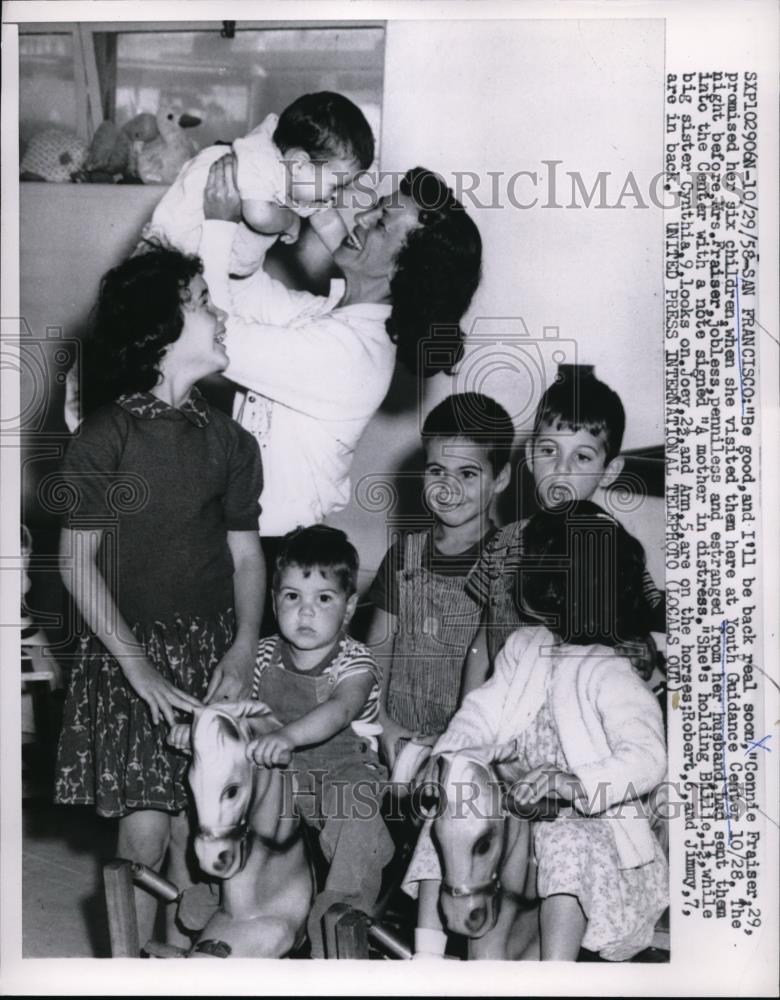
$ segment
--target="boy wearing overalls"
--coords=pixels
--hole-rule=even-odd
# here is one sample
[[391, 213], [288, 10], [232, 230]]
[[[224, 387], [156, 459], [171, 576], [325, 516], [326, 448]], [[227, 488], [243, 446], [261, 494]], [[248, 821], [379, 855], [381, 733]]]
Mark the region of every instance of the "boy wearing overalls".
[[291, 753], [296, 807], [305, 820], [319, 830], [320, 845], [329, 867], [325, 888], [315, 900], [307, 922], [313, 957], [324, 957], [322, 916], [335, 902], [344, 902], [370, 913], [379, 893], [383, 868], [393, 857], [393, 844], [380, 812], [382, 781], [387, 775], [376, 754], [379, 684], [378, 668], [369, 650], [345, 633], [357, 605], [358, 554], [342, 531], [319, 525], [293, 531], [283, 539], [272, 582], [274, 606], [280, 634], [260, 641], [252, 696], [267, 704], [283, 724], [282, 728], [250, 743], [246, 752], [261, 767], [286, 763]]
[[466, 592], [466, 580], [496, 529], [489, 518], [493, 499], [508, 486], [510, 475], [509, 461], [514, 431], [510, 417], [498, 402], [477, 392], [448, 396], [430, 412], [421, 430], [425, 456], [424, 499], [433, 519], [428, 531], [404, 531], [387, 553], [368, 594], [375, 607], [368, 640], [382, 666], [381, 743], [385, 761], [391, 769], [404, 743], [413, 737], [436, 737], [445, 730], [463, 695], [463, 666], [480, 625], [482, 607]]

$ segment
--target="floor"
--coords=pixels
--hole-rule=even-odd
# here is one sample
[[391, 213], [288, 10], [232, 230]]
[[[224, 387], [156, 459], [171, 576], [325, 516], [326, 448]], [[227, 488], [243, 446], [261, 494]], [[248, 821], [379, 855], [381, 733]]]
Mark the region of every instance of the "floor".
[[23, 903], [23, 955], [27, 958], [62, 957], [109, 957], [109, 949], [101, 875], [102, 864], [113, 856], [116, 834], [115, 822], [98, 819], [92, 809], [85, 807], [54, 807], [44, 797], [26, 798], [23, 804]]

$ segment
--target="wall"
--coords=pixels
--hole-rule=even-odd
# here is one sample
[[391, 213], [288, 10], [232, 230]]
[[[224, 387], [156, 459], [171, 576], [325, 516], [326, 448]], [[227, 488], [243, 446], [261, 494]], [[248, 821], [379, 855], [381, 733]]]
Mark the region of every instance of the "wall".
[[[632, 170], [642, 193], [661, 166], [663, 33], [661, 21], [541, 21], [513, 22], [390, 22], [387, 29], [381, 168], [402, 171], [418, 162], [437, 170], [455, 184], [455, 172], [473, 172], [482, 182], [473, 195], [485, 205], [487, 172], [537, 171], [539, 204], [533, 209], [475, 207], [468, 193], [463, 196], [480, 229], [484, 243], [483, 281], [466, 321], [472, 345], [458, 377], [433, 379], [418, 401], [418, 387], [402, 371], [359, 446], [353, 471], [358, 501], [330, 520], [348, 530], [362, 554], [361, 587], [367, 586], [387, 545], [388, 521], [397, 515], [419, 515], [416, 469], [419, 416], [449, 392], [474, 387], [495, 395], [511, 411], [521, 432], [526, 429], [540, 392], [554, 374], [555, 349], [566, 359], [595, 365], [597, 373], [620, 392], [628, 410], [627, 449], [662, 442], [661, 216], [657, 209], [635, 210], [627, 197], [623, 209], [545, 209], [544, 160], [560, 160], [558, 203], [569, 204], [572, 192], [564, 171], [580, 171], [589, 191], [599, 171], [611, 171], [607, 203], [616, 202], [627, 172]], [[159, 187], [21, 184], [22, 314], [51, 365], [45, 420], [47, 430], [61, 431], [62, 386], [57, 380], [67, 363], [56, 361], [56, 339], [47, 339], [47, 327], [61, 327], [66, 340], [79, 334], [102, 273], [131, 248], [162, 191]], [[663, 502], [652, 498], [627, 517], [627, 525], [645, 542], [654, 578], [662, 580]], [[528, 179], [517, 184], [517, 199], [531, 200]], [[544, 341], [544, 327], [558, 327], [558, 337]], [[496, 363], [496, 336], [503, 340], [501, 365]], [[517, 514], [512, 505], [502, 511], [504, 520]], [[29, 401], [34, 390], [30, 384], [22, 389]], [[28, 491], [34, 514], [34, 489]]]
[[[390, 22], [387, 29], [381, 165], [384, 171], [403, 171], [417, 163], [438, 171], [457, 189], [480, 228], [484, 245], [483, 281], [464, 323], [472, 342], [456, 379], [436, 378], [424, 388], [423, 413], [450, 392], [476, 388], [497, 397], [510, 411], [520, 432], [526, 431], [541, 392], [553, 377], [557, 359], [595, 365], [597, 374], [620, 393], [627, 410], [626, 449], [662, 443], [662, 217], [658, 208], [635, 209], [636, 200], [626, 195], [623, 209], [591, 208], [544, 208], [545, 204], [569, 205], [573, 199], [567, 171], [579, 171], [589, 192], [601, 171], [608, 171], [605, 204], [617, 203], [627, 175], [632, 171], [644, 202], [649, 204], [650, 180], [662, 169], [663, 21], [456, 21]], [[385, 519], [408, 511], [409, 492], [394, 471], [412, 465], [419, 424], [415, 388], [402, 378], [362, 440], [354, 466], [354, 480], [368, 486], [385, 470], [391, 490], [401, 490], [389, 512], [380, 489], [331, 520], [365, 541], [361, 548], [367, 571], [376, 566], [385, 538]], [[651, 498], [628, 519], [644, 541], [656, 579], [663, 579], [662, 553], [663, 501]], [[506, 195], [508, 177], [522, 170], [538, 172], [537, 205], [531, 209], [514, 208]], [[520, 178], [512, 191], [517, 202], [530, 203], [535, 195], [530, 178]], [[556, 195], [550, 198], [543, 161], [559, 160]], [[489, 171], [500, 172], [498, 206], [491, 206]], [[557, 328], [558, 336], [545, 339], [545, 327]]]

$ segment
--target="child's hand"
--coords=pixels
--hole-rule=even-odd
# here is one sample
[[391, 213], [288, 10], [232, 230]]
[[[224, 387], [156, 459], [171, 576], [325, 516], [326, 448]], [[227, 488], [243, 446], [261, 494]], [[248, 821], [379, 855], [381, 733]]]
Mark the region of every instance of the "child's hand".
[[513, 789], [516, 804], [520, 806], [537, 804], [543, 798], [557, 797], [570, 802], [583, 795], [582, 787], [574, 774], [558, 770], [549, 765], [530, 769], [519, 781]]
[[296, 243], [300, 234], [301, 222], [300, 217], [293, 213], [292, 219], [288, 227], [280, 234], [280, 241], [285, 244], [290, 245]]
[[269, 767], [277, 765], [285, 766], [290, 763], [292, 751], [294, 747], [291, 741], [279, 732], [266, 735], [248, 743], [246, 750], [246, 756], [258, 766]]
[[403, 728], [387, 718], [382, 718], [383, 731], [379, 736], [381, 754], [387, 766], [389, 771], [392, 771], [396, 758], [397, 754], [400, 749], [398, 745], [400, 739], [410, 739], [413, 734], [410, 730]]
[[171, 727], [166, 740], [169, 745], [184, 753], [191, 754], [191, 725], [187, 723], [176, 723]]
[[337, 248], [342, 244], [349, 231], [339, 212], [332, 208], [328, 207], [311, 216], [310, 221], [311, 226], [330, 253], [334, 253]]
[[658, 653], [657, 647], [651, 634], [640, 641], [632, 643], [624, 647], [620, 646], [615, 647], [615, 652], [629, 658], [634, 669], [644, 681], [649, 680], [655, 667]]

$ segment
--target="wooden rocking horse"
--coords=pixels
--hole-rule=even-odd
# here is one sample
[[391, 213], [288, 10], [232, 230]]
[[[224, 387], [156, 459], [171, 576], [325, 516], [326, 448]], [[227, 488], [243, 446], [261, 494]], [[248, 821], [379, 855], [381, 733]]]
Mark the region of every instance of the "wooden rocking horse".
[[[192, 725], [174, 726], [169, 741], [181, 749], [191, 748], [192, 760], [188, 776], [197, 814], [197, 829], [193, 844], [200, 868], [206, 873], [221, 880], [220, 905], [202, 931], [188, 957], [283, 957], [301, 945], [314, 892], [314, 882], [299, 819], [292, 809], [292, 796], [285, 794], [285, 778], [280, 768], [259, 768], [246, 758], [247, 742], [280, 727], [280, 723], [262, 702], [249, 701], [208, 707], [196, 712]], [[179, 896], [175, 886], [139, 865], [135, 880], [173, 901]], [[109, 919], [112, 941], [117, 937], [111, 925], [113, 911], [115, 922], [122, 923], [121, 908], [109, 898]], [[116, 884], [116, 864], [107, 867], [107, 891]], [[155, 954], [172, 955], [176, 950], [157, 947], [146, 949]]]
[[[531, 842], [531, 823], [554, 819], [564, 802], [546, 797], [531, 805], [519, 805], [514, 795], [520, 775], [516, 772], [514, 743], [500, 748], [479, 747], [440, 753], [417, 773], [419, 810], [432, 820], [432, 834], [441, 864], [440, 908], [447, 930], [468, 937], [468, 959], [539, 959], [536, 871]], [[648, 961], [663, 960], [668, 951], [668, 933], [661, 918], [648, 953], [657, 953], [659, 958], [647, 957]], [[413, 765], [419, 769], [430, 753], [419, 747]]]
[[[438, 755], [426, 771], [427, 779], [418, 788], [421, 812], [432, 817], [432, 835], [438, 849], [442, 872], [440, 907], [447, 929], [469, 938], [468, 959], [520, 959], [533, 947], [536, 936], [536, 921], [534, 893], [535, 871], [532, 855], [530, 819], [554, 815], [555, 804], [546, 799], [522, 813], [508, 794], [501, 778], [502, 764], [481, 748]], [[500, 761], [508, 760], [508, 754], [503, 754]]]

